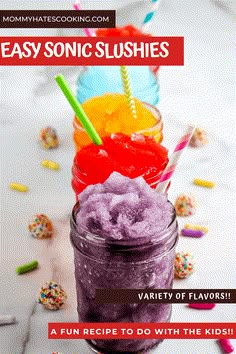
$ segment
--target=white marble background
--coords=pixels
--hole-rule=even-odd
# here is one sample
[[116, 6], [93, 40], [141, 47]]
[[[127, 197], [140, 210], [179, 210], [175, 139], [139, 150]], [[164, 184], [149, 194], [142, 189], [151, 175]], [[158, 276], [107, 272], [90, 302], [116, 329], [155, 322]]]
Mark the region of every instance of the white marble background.
[[[47, 340], [47, 322], [72, 322], [77, 320], [72, 248], [69, 242], [69, 214], [74, 203], [74, 197], [70, 186], [71, 168], [74, 151], [71, 137], [73, 113], [52, 79], [54, 74], [61, 69], [74, 89], [78, 68], [1, 67], [1, 118], [1, 261], [0, 314], [14, 314], [18, 323], [0, 328], [0, 354], [47, 354], [57, 351], [67, 354], [90, 354], [84, 340]], [[187, 221], [206, 224], [210, 230], [207, 236], [198, 240], [181, 238], [177, 250], [188, 250], [194, 254], [197, 262], [195, 274], [187, 280], [175, 281], [175, 288], [235, 288], [235, 118], [234, 113], [235, 91], [233, 48], [233, 2], [180, 0], [176, 1], [162, 0], [151, 29], [154, 35], [183, 35], [185, 39], [185, 67], [162, 67], [160, 72], [161, 96], [159, 107], [163, 115], [165, 130], [165, 145], [171, 150], [182, 133], [187, 122], [194, 121], [198, 125], [205, 127], [209, 135], [209, 144], [201, 149], [188, 149], [173, 179], [170, 195], [172, 202], [180, 192], [192, 192], [198, 201], [199, 206], [196, 214]], [[235, 305], [219, 304], [211, 311], [199, 311], [190, 309], [184, 305], [173, 305], [172, 322], [235, 322]], [[153, 353], [158, 354], [218, 354], [223, 353], [215, 340], [165, 340]], [[43, 282], [53, 278], [61, 283], [68, 293], [68, 301], [64, 309], [57, 312], [47, 311], [35, 302], [35, 296]], [[28, 235], [27, 228], [28, 221], [33, 213], [46, 213], [53, 221], [56, 233], [52, 240], [35, 240]], [[61, 144], [57, 150], [47, 152], [41, 149], [37, 141], [40, 129], [49, 123], [57, 129]], [[15, 275], [15, 267], [36, 258], [40, 265], [38, 270], [19, 276]], [[36, 8], [36, 1], [0, 1], [2, 9]], [[214, 190], [198, 189], [190, 183], [195, 176], [213, 180], [218, 184]], [[37, 1], [38, 8], [71, 8], [67, 1]], [[61, 166], [60, 172], [43, 170], [40, 166], [41, 159], [57, 160]], [[7, 188], [10, 181], [17, 181], [28, 185], [31, 190], [26, 194], [20, 194]], [[10, 30], [1, 33], [1, 35], [20, 33]], [[129, 6], [134, 6], [139, 1], [129, 1]], [[122, 23], [124, 11], [120, 10], [119, 15]], [[109, 2], [119, 6], [124, 1]], [[185, 222], [180, 219], [180, 226]], [[141, 1], [143, 6], [148, 2]]]

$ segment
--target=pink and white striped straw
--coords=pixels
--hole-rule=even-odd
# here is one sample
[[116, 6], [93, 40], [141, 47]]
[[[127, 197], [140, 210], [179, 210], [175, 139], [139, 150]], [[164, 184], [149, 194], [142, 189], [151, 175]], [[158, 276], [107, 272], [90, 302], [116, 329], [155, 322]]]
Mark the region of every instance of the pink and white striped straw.
[[174, 173], [179, 162], [181, 156], [185, 149], [188, 145], [193, 133], [196, 127], [189, 125], [186, 132], [184, 136], [183, 135], [175, 148], [163, 173], [160, 178], [160, 180], [157, 186], [156, 191], [164, 194], [172, 176]]
[[[92, 29], [87, 28], [83, 28], [83, 30], [86, 36], [89, 37], [90, 37], [94, 36], [94, 31], [93, 33]], [[78, 0], [76, 0], [73, 6], [75, 10], [80, 10], [82, 9], [80, 4]]]

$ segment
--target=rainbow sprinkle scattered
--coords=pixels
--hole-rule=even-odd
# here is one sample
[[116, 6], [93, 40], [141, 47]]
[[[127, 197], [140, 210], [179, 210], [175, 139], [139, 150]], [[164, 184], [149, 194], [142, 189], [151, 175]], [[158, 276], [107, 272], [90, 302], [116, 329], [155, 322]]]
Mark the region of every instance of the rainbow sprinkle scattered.
[[27, 192], [29, 189], [29, 187], [25, 185], [19, 183], [13, 182], [11, 182], [9, 186], [10, 189], [19, 191], [20, 192]]
[[202, 187], [209, 188], [213, 188], [215, 187], [215, 183], [212, 181], [205, 180], [197, 178], [196, 177], [193, 181], [194, 184]]
[[208, 227], [200, 225], [194, 224], [185, 224], [184, 227], [186, 229], [200, 230], [204, 232], [205, 234], [208, 233], [209, 229], [208, 231]]

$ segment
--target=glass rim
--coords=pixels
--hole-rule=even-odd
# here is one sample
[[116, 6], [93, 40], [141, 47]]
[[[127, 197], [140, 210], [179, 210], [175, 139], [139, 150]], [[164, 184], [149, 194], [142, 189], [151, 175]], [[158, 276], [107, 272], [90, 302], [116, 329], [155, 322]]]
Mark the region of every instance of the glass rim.
[[[139, 175], [131, 179], [139, 178], [137, 177], [143, 177], [143, 178], [149, 186], [150, 186], [158, 182], [165, 168], [165, 164], [163, 161], [162, 168], [163, 166], [162, 170], [160, 170], [154, 175], [149, 176], [144, 173], [143, 175]], [[75, 157], [73, 160], [73, 164], [71, 169], [72, 175], [72, 179], [74, 178], [76, 181], [81, 182], [81, 179], [79, 178], [85, 178], [85, 180], [88, 176], [88, 174], [82, 171], [77, 163]]]
[[[126, 262], [122, 260], [115, 260], [116, 268], [118, 263], [120, 268], [126, 267], [127, 263], [132, 263], [139, 266], [143, 264], [150, 264], [154, 263], [159, 259], [167, 256], [175, 249], [179, 239], [178, 226], [177, 218], [175, 213], [172, 221], [168, 227], [173, 227], [176, 232], [176, 236], [171, 244], [170, 248], [164, 249], [162, 253], [155, 255], [153, 257], [139, 261], [140, 260], [130, 260]], [[72, 232], [71, 230], [70, 235], [70, 241], [73, 248], [74, 252], [78, 252], [82, 254], [84, 258], [91, 259], [98, 264], [109, 263], [110, 270], [111, 269], [113, 261], [108, 259], [101, 259], [97, 257], [93, 254], [87, 254], [81, 251], [75, 243], [73, 239]], [[151, 243], [147, 241], [146, 243], [138, 244], [133, 250], [137, 250], [137, 247], [145, 247], [156, 246], [161, 242], [155, 243]], [[110, 244], [107, 244], [103, 238], [103, 243], [97, 244], [93, 241], [93, 245], [100, 247], [101, 246], [109, 250]], [[132, 244], [130, 248], [126, 247], [128, 252], [132, 251]], [[74, 216], [72, 212], [71, 223], [73, 225], [73, 219]], [[86, 242], [92, 243], [91, 239], [86, 239]], [[99, 236], [99, 241], [102, 240]], [[120, 252], [125, 251], [121, 249]], [[76, 203], [75, 207], [79, 203]], [[85, 229], [86, 233], [88, 231]], [[163, 236], [162, 240], [164, 239]]]
[[[162, 116], [160, 110], [155, 106], [147, 102], [141, 101], [151, 112], [152, 114], [153, 110], [155, 113], [153, 114], [156, 121], [154, 125], [146, 128], [136, 132], [134, 133], [141, 134], [144, 132], [148, 132], [154, 130], [152, 129], [157, 129], [158, 125], [161, 125], [159, 129], [162, 130], [163, 128]], [[78, 120], [74, 117], [72, 124], [74, 129], [79, 131], [84, 132], [85, 130], [80, 124]], [[103, 97], [103, 95], [99, 96], [100, 97]], [[92, 99], [91, 97], [90, 99]]]
[[[140, 261], [134, 260], [130, 260], [130, 262], [125, 262], [121, 260], [119, 261], [115, 260], [116, 266], [115, 266], [116, 268], [118, 263], [119, 264], [119, 268], [126, 267], [128, 263], [132, 263], [136, 265], [149, 264], [155, 263], [159, 258], [161, 258], [165, 257], [175, 249], [179, 239], [179, 235], [177, 231], [177, 233], [173, 243], [170, 248], [165, 250], [165, 251], [160, 254], [156, 255], [149, 259], [147, 259]], [[70, 241], [72, 246], [74, 250], [83, 254], [83, 257], [91, 260], [92, 258], [93, 262], [95, 262], [99, 264], [109, 263], [109, 265], [114, 262], [106, 259], [99, 259], [97, 258], [93, 255], [89, 255], [81, 252], [75, 244], [73, 240], [71, 234], [70, 236]], [[108, 269], [112, 269], [111, 265]]]
[[[177, 222], [177, 218], [175, 209], [172, 203], [168, 199], [168, 203], [171, 203], [173, 213], [171, 221], [169, 224], [158, 232], [158, 236], [162, 236], [155, 240], [155, 235], [150, 238], [145, 238], [140, 237], [133, 240], [123, 240], [111, 239], [107, 240], [107, 239], [95, 234], [90, 232], [84, 225], [80, 225], [80, 229], [86, 233], [86, 235], [83, 239], [94, 244], [95, 245], [103, 247], [112, 246], [112, 245], [129, 247], [150, 245], [150, 242], [156, 245], [162, 242], [166, 237], [166, 232], [175, 226], [175, 222]], [[70, 221], [71, 229], [76, 229], [77, 224], [76, 221], [76, 216], [79, 209], [79, 200], [73, 207], [71, 216]]]

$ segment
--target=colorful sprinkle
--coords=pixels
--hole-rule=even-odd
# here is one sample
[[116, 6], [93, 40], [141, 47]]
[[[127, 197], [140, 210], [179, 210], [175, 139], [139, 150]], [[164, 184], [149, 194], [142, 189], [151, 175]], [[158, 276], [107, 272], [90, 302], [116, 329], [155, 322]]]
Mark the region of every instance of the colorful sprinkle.
[[185, 224], [184, 227], [186, 229], [199, 230], [204, 232], [205, 234], [209, 232], [207, 231], [209, 231], [207, 227], [199, 225], [189, 224]]
[[188, 216], [193, 215], [196, 211], [196, 202], [194, 197], [184, 194], [182, 194], [177, 198], [175, 202], [175, 206], [176, 214], [179, 216]]
[[207, 134], [206, 131], [198, 127], [199, 128], [195, 128], [194, 132], [191, 138], [189, 146], [190, 145], [192, 147], [201, 147], [207, 144], [208, 142]]
[[26, 264], [19, 266], [16, 268], [16, 272], [17, 274], [21, 274], [32, 271], [33, 270], [37, 268], [38, 266], [38, 261], [34, 260]]
[[208, 310], [209, 309], [213, 309], [216, 305], [213, 303], [195, 303], [191, 304], [188, 304], [189, 307], [199, 309], [204, 309], [202, 310], [206, 309]]
[[45, 215], [43, 214], [38, 214], [34, 215], [31, 222], [29, 223], [28, 228], [32, 236], [39, 239], [43, 239], [52, 237], [53, 233], [53, 228], [51, 220]]
[[53, 281], [48, 281], [41, 287], [39, 295], [37, 297], [37, 302], [40, 303], [50, 310], [58, 310], [63, 306], [67, 299], [67, 295], [66, 293], [60, 285]]
[[197, 178], [196, 177], [193, 181], [194, 184], [202, 187], [209, 188], [213, 188], [215, 187], [215, 183], [211, 181], [201, 179]]
[[195, 261], [193, 255], [188, 252], [180, 252], [176, 253], [174, 264], [174, 275], [180, 278], [186, 278], [190, 276], [194, 271], [195, 265]]
[[223, 350], [227, 353], [233, 353], [234, 351], [234, 347], [231, 343], [229, 339], [220, 339], [219, 342]]
[[0, 325], [6, 325], [16, 323], [16, 317], [12, 315], [0, 315]]
[[203, 236], [204, 234], [204, 232], [200, 230], [184, 229], [181, 230], [181, 235], [183, 236], [192, 237], [196, 237], [198, 238]]
[[58, 170], [60, 169], [60, 165], [56, 162], [49, 160], [43, 160], [41, 163], [42, 167], [48, 168], [49, 169]]
[[42, 144], [42, 146], [46, 149], [56, 148], [58, 145], [59, 144], [57, 134], [55, 129], [49, 126], [44, 128], [40, 131], [40, 140]]
[[13, 182], [12, 183], [11, 182], [9, 186], [10, 188], [10, 189], [19, 191], [20, 192], [27, 192], [29, 189], [29, 187], [25, 185], [19, 183]]

